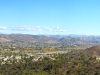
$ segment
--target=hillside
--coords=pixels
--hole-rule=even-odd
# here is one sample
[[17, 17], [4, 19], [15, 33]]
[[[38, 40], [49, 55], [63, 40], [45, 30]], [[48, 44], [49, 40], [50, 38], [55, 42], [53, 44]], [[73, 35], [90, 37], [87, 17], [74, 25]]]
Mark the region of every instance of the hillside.
[[86, 49], [87, 55], [94, 57], [100, 57], [100, 46], [94, 46]]
[[73, 43], [77, 43], [81, 44], [82, 43], [86, 43], [88, 41], [84, 39], [86, 38], [80, 37], [76, 37], [78, 38], [69, 36], [68, 37], [64, 37], [60, 39], [59, 38], [59, 42], [63, 42], [64, 44], [64, 42]]
[[98, 36], [81, 36], [75, 37], [77, 36], [73, 37], [75, 36], [69, 36], [65, 35], [67, 36], [55, 35], [50, 35], [52, 36], [48, 35], [49, 36], [43, 35], [35, 35], [21, 34], [0, 34], [0, 39], [1, 41], [0, 42], [5, 41], [20, 41], [33, 42], [48, 42], [46, 43], [50, 42], [50, 41], [55, 43], [60, 42], [70, 42], [77, 43], [75, 42], [80, 43], [90, 42], [93, 43], [99, 43], [100, 41], [100, 37]]
[[17, 46], [15, 45], [19, 46], [19, 45], [23, 47], [34, 47], [39, 46], [37, 47], [41, 46], [39, 47], [45, 47], [43, 46], [48, 47], [46, 46], [51, 47], [60, 47], [60, 48], [64, 47], [68, 48], [66, 47], [73, 48], [77, 48], [82, 47], [80, 48], [85, 48], [97, 45], [100, 45], [100, 36], [76, 36], [78, 37], [74, 36], [69, 36], [65, 35], [67, 36], [57, 35], [36, 35], [22, 34], [0, 34], [0, 45], [9, 46], [7, 45], [13, 46]]
[[5, 34], [1, 34], [0, 37], [0, 42], [6, 42], [10, 41], [13, 42], [13, 41], [17, 42], [21, 41], [22, 42], [30, 42], [34, 43], [35, 42], [39, 42], [52, 43], [56, 43], [57, 41], [47, 36], [44, 36], [32, 35], [18, 34], [11, 34], [7, 35]]

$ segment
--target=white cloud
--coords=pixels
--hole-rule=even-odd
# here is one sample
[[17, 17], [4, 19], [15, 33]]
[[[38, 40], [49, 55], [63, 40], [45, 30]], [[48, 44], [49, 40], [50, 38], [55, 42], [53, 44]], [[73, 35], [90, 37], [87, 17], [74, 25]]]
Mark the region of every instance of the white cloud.
[[46, 29], [49, 31], [53, 31], [53, 29], [51, 28]]
[[46, 31], [53, 31], [53, 29], [51, 28], [45, 27], [41, 28]]
[[4, 26], [0, 26], [1, 31], [2, 30], [6, 29], [8, 28]]
[[30, 26], [20, 26], [18, 27], [11, 27], [12, 30], [21, 31], [46, 31], [51, 32], [49, 31], [58, 32], [66, 32], [67, 30], [59, 27], [57, 26], [56, 28], [44, 27], [38, 26], [34, 27]]
[[32, 30], [32, 28], [27, 26], [22, 26], [18, 27], [11, 27], [12, 30], [20, 30], [25, 31]]
[[59, 25], [58, 27], [57, 25], [56, 29], [60, 29]]
[[59, 27], [58, 25], [55, 29], [56, 32], [66, 32], [67, 30]]
[[64, 29], [61, 29], [58, 31], [62, 32], [66, 32], [68, 30]]

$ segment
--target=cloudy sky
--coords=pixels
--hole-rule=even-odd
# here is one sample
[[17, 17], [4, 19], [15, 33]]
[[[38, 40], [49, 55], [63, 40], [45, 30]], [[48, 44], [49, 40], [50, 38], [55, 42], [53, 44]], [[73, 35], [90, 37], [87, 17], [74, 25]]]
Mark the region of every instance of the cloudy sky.
[[100, 0], [0, 0], [0, 33], [4, 33], [9, 34], [14, 33], [31, 34], [66, 34], [86, 34], [90, 35], [92, 34], [96, 35], [100, 35]]

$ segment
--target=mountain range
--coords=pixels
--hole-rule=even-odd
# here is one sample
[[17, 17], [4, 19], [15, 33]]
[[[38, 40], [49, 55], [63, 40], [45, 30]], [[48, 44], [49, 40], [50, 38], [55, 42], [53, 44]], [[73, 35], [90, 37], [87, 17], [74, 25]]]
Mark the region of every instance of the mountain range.
[[100, 36], [76, 36], [78, 37], [74, 36], [69, 36], [55, 35], [35, 35], [21, 34], [0, 34], [0, 42], [10, 42], [15, 41], [30, 42], [37, 42], [52, 43], [62, 43], [60, 42], [65, 43], [78, 43], [82, 44], [83, 43], [88, 43], [86, 42], [91, 43], [100, 43]]

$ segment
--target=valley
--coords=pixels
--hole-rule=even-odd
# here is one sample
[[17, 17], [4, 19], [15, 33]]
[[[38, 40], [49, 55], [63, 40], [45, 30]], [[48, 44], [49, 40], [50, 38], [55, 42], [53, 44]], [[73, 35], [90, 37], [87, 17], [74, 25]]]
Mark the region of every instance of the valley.
[[[13, 34], [8, 34], [10, 35], [5, 34], [1, 34], [0, 37], [0, 74], [3, 75], [74, 75], [92, 75], [100, 75], [100, 71], [99, 73], [100, 67], [99, 69], [100, 63], [100, 36], [64, 36], [52, 35], [47, 36], [41, 35], [37, 35]], [[95, 66], [93, 65], [96, 64]]]

